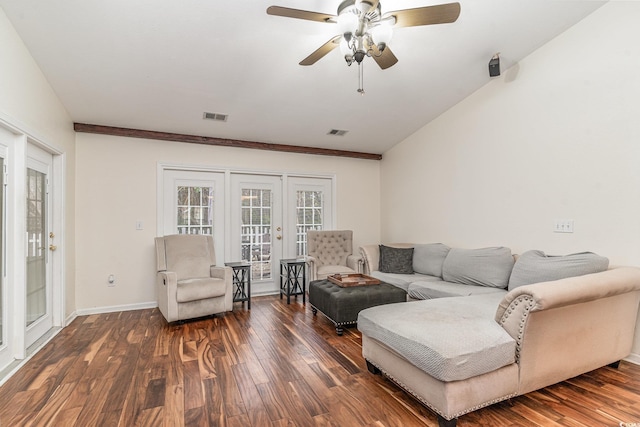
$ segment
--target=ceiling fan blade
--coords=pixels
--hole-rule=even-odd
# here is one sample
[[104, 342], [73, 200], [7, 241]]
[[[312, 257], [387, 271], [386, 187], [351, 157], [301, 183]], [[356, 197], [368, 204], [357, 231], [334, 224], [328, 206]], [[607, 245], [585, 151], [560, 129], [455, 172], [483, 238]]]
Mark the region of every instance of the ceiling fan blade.
[[321, 46], [311, 54], [300, 62], [299, 65], [307, 66], [312, 65], [316, 62], [334, 49], [339, 46], [341, 37], [343, 37], [339, 35], [337, 35]]
[[379, 66], [383, 70], [395, 65], [398, 61], [397, 57], [393, 53], [388, 46], [380, 53], [376, 45], [372, 44], [371, 47], [373, 51], [372, 57]]
[[458, 18], [460, 13], [460, 3], [452, 3], [418, 8], [401, 10], [393, 12], [386, 13], [383, 18], [394, 16], [396, 20], [395, 27], [406, 27], [427, 25], [447, 23], [455, 22]]
[[277, 6], [271, 6], [267, 8], [267, 14], [271, 15], [307, 20], [321, 22], [335, 22], [336, 16], [334, 15], [308, 11], [289, 8]]

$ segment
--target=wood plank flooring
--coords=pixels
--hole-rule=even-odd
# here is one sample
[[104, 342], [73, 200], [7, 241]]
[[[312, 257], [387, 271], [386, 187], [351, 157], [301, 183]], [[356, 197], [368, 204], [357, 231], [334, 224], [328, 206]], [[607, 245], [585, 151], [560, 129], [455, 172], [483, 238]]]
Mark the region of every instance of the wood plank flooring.
[[[124, 312], [78, 317], [0, 388], [0, 427], [31, 426], [267, 426], [437, 426], [436, 417], [384, 377], [370, 374], [361, 355], [361, 338], [356, 328], [346, 329], [343, 337], [338, 337], [332, 324], [320, 314], [316, 317], [298, 300], [288, 305], [276, 296], [253, 298], [250, 312], [238, 302], [234, 306], [234, 312], [176, 325], [167, 325], [157, 309]], [[556, 385], [462, 416], [458, 426], [618, 426], [620, 422], [640, 422], [640, 366], [623, 361], [618, 369], [606, 367]]]

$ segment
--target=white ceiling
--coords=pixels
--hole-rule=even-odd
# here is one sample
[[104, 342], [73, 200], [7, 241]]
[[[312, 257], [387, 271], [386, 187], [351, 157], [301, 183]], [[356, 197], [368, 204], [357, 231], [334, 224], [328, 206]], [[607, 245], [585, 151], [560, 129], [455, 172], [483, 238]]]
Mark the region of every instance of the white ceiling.
[[[500, 51], [503, 74], [506, 69], [601, 6], [603, 1], [565, 0], [461, 0], [461, 15], [456, 23], [396, 29], [390, 46], [400, 62], [382, 72], [371, 58], [364, 59], [365, 96], [359, 95], [357, 66], [348, 67], [336, 49], [309, 68], [297, 63], [337, 33], [336, 25], [266, 15], [267, 6], [274, 5], [333, 14], [341, 0], [47, 0], [0, 0], [1, 6], [75, 122], [232, 139], [375, 153], [383, 153], [489, 81], [488, 62], [493, 54]], [[445, 3], [431, 0], [381, 0], [382, 12]], [[229, 114], [228, 122], [215, 122], [201, 118], [204, 111]], [[350, 131], [343, 137], [326, 135], [332, 128]]]

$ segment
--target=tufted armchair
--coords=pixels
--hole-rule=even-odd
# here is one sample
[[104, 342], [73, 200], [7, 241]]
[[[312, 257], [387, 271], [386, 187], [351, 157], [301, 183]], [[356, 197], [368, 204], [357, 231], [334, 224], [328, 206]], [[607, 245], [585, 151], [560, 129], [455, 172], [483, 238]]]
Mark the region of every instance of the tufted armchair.
[[171, 235], [155, 238], [157, 269], [157, 278], [158, 304], [161, 312], [168, 322], [205, 316], [232, 310], [233, 302], [232, 271], [231, 267], [217, 267], [212, 236], [206, 235]]
[[310, 269], [310, 281], [323, 279], [332, 274], [340, 273], [344, 274], [361, 272], [361, 258], [353, 255], [353, 232], [350, 230], [308, 230], [307, 235], [308, 262]]

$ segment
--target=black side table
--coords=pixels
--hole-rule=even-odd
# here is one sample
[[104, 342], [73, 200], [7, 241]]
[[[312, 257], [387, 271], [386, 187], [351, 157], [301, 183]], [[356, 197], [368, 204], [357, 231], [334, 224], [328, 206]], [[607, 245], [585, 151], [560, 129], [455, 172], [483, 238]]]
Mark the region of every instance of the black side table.
[[247, 308], [250, 309], [251, 301], [250, 303], [251, 289], [251, 277], [250, 270], [251, 264], [245, 261], [240, 262], [231, 262], [225, 263], [225, 265], [231, 267], [233, 272], [233, 283], [234, 287], [233, 302], [242, 302], [247, 301]]
[[306, 261], [299, 259], [281, 259], [280, 264], [280, 300], [285, 294], [287, 297], [287, 304], [290, 304], [290, 297], [293, 296], [302, 295], [303, 300], [303, 304], [306, 303], [305, 291], [306, 281]]

